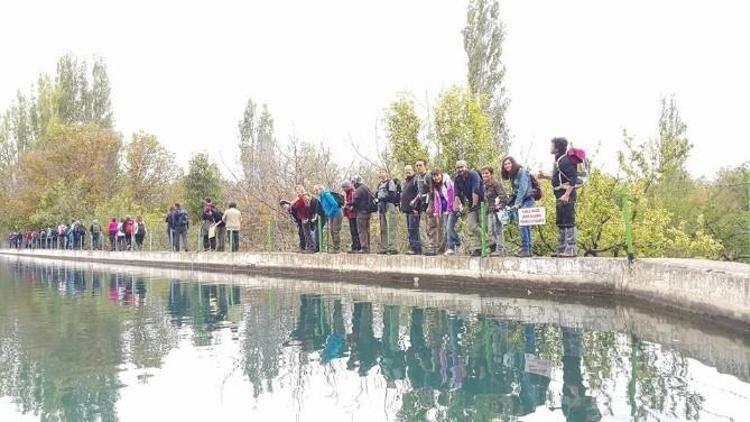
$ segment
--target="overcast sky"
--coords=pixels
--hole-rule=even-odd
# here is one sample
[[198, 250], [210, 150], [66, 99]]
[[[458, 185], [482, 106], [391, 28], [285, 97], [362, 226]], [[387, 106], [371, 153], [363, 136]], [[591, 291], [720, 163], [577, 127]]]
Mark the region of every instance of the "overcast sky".
[[[232, 166], [237, 162], [238, 123], [248, 97], [268, 105], [276, 121], [277, 138], [283, 142], [293, 133], [301, 139], [328, 144], [343, 164], [351, 153], [349, 138], [370, 150], [384, 138], [379, 125], [385, 108], [401, 91], [412, 91], [422, 114], [444, 88], [465, 82], [466, 60], [460, 32], [464, 25], [466, 1], [255, 1], [171, 2], [33, 1], [6, 2], [0, 15], [1, 68], [0, 108], [5, 109], [19, 87], [27, 90], [41, 72], [54, 73], [56, 60], [67, 51], [88, 58], [99, 55], [106, 60], [113, 87], [112, 97], [117, 127], [126, 137], [140, 129], [153, 133], [185, 163], [194, 151], [209, 151], [221, 165]], [[623, 128], [642, 139], [655, 135], [661, 96], [675, 94], [694, 149], [688, 168], [698, 175], [713, 175], [718, 168], [750, 160], [750, 145], [744, 123], [750, 111], [750, 62], [748, 51], [750, 6], [744, 1], [633, 0], [626, 2], [602, 1], [501, 1], [506, 33], [504, 57], [507, 70], [506, 84], [511, 101], [508, 118], [513, 140], [512, 152], [524, 158], [533, 169], [541, 162], [548, 164], [548, 139], [564, 135], [577, 145], [597, 152], [596, 159], [612, 171]]]

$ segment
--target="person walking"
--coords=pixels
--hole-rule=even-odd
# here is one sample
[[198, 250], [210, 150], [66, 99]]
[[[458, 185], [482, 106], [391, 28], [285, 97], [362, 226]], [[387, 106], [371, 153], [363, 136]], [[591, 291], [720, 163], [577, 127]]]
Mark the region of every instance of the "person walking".
[[406, 218], [409, 248], [405, 253], [409, 255], [417, 254], [422, 255], [422, 248], [420, 236], [420, 223], [421, 213], [418, 207], [417, 199], [419, 195], [419, 191], [414, 171], [411, 165], [404, 166], [404, 173], [405, 177], [401, 195], [400, 206], [401, 212], [405, 214]]
[[222, 216], [222, 220], [225, 225], [228, 236], [230, 248], [230, 252], [237, 252], [239, 249], [240, 235], [241, 224], [242, 220], [241, 213], [237, 208], [236, 202], [230, 202], [227, 209]]
[[175, 207], [171, 205], [165, 217], [166, 229], [167, 238], [170, 251], [174, 250], [173, 243], [174, 245], [174, 228], [172, 224], [174, 219], [172, 217], [175, 211]]
[[359, 253], [366, 254], [370, 252], [370, 224], [371, 214], [377, 210], [377, 206], [375, 203], [375, 198], [371, 191], [363, 182], [361, 176], [353, 176], [352, 182], [355, 188], [354, 199], [354, 209], [356, 212], [357, 228], [360, 244], [360, 248]]
[[505, 246], [503, 228], [502, 223], [498, 217], [497, 213], [506, 207], [508, 199], [507, 195], [501, 183], [494, 178], [494, 170], [492, 166], [485, 166], [480, 169], [484, 188], [485, 202], [487, 206], [488, 231], [490, 236], [490, 244], [491, 256], [505, 256]]
[[461, 240], [456, 230], [457, 221], [461, 216], [465, 216], [468, 227], [469, 234], [467, 240], [467, 248], [471, 256], [481, 256], [481, 249], [480, 245], [481, 233], [481, 229], [479, 223], [479, 216], [481, 208], [481, 202], [484, 201], [484, 194], [480, 175], [475, 171], [468, 168], [466, 161], [460, 160], [456, 162], [456, 176], [454, 180], [455, 192], [455, 200], [453, 213], [449, 217], [447, 226], [448, 234], [448, 248], [445, 254], [450, 255], [454, 254], [457, 247], [461, 245]]
[[118, 224], [116, 218], [112, 218], [108, 226], [108, 232], [111, 250], [111, 251], [115, 251], [117, 248], [117, 244]]
[[[535, 206], [535, 201], [532, 195], [532, 185], [530, 176], [525, 168], [519, 165], [513, 157], [508, 156], [502, 162], [502, 166], [501, 174], [503, 179], [511, 181], [513, 189], [508, 203], [510, 207], [511, 214], [516, 221], [518, 221], [518, 210], [522, 208], [530, 208]], [[531, 230], [530, 226], [519, 226], [522, 244], [521, 249], [516, 255], [520, 257], [532, 257], [532, 243]]]
[[390, 176], [386, 169], [379, 170], [379, 183], [377, 189], [377, 199], [380, 228], [380, 254], [398, 254], [398, 241], [397, 236], [399, 199], [400, 194], [398, 182]]
[[354, 187], [350, 181], [345, 181], [342, 186], [344, 201], [343, 213], [348, 222], [351, 240], [351, 246], [350, 253], [358, 253], [361, 249], [356, 219], [357, 214], [354, 208], [354, 195], [355, 191]]
[[340, 235], [343, 218], [343, 212], [333, 192], [324, 190], [322, 185], [314, 185], [314, 193], [319, 196], [321, 205], [327, 222], [332, 242], [332, 246], [328, 252], [336, 254], [340, 252], [340, 248], [341, 242]]

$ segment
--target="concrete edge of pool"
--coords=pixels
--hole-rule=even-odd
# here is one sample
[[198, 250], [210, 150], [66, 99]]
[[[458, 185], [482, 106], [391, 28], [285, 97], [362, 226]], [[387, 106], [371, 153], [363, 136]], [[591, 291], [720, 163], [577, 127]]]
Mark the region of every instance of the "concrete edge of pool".
[[39, 250], [19, 250], [1, 249], [0, 254], [7, 256], [19, 256], [169, 268], [255, 273], [292, 277], [301, 275], [337, 279], [347, 278], [379, 285], [383, 284], [422, 288], [527, 289], [590, 294], [601, 294], [634, 299], [707, 317], [745, 325], [750, 324], [750, 265], [702, 260], [664, 259], [642, 259], [630, 264], [624, 258], [585, 258], [565, 259], [543, 258], [473, 258], [461, 256], [443, 257], [328, 254], [260, 253], [233, 253], [110, 252], [94, 251]]

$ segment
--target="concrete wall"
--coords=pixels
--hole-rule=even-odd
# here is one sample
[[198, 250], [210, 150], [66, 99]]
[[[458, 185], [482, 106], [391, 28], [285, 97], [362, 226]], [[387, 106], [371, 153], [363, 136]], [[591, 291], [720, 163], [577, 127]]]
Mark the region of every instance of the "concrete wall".
[[524, 291], [530, 296], [540, 296], [556, 293], [594, 294], [631, 298], [661, 306], [697, 314], [724, 322], [739, 323], [743, 328], [750, 329], [750, 265], [699, 260], [643, 259], [629, 265], [625, 259], [599, 258], [555, 259], [551, 258], [473, 258], [460, 256], [444, 257], [325, 254], [310, 255], [285, 253], [235, 253], [105, 252], [46, 250], [0, 250], [0, 254], [107, 263], [193, 270], [215, 270], [232, 273], [255, 273], [291, 277], [311, 277], [321, 280], [351, 281], [371, 285], [395, 285], [417, 288], [459, 289], [463, 291], [484, 291], [488, 289], [506, 289]]

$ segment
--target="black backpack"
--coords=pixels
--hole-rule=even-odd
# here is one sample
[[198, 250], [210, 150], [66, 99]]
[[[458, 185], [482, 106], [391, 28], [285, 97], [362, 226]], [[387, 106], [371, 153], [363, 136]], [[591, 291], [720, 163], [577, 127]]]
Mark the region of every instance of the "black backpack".
[[402, 186], [401, 182], [398, 178], [394, 178], [392, 179], [396, 187], [396, 194], [393, 203], [398, 207], [400, 206], [402, 191]]
[[343, 207], [345, 204], [345, 199], [343, 195], [337, 192], [331, 192], [335, 200], [339, 207]]

